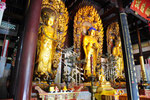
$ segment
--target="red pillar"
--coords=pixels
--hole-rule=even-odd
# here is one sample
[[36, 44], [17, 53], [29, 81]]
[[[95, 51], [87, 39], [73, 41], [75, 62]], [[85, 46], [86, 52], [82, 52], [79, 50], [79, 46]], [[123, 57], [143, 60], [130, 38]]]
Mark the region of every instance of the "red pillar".
[[23, 48], [20, 62], [20, 66], [18, 83], [14, 99], [17, 100], [30, 100], [31, 93], [33, 72], [34, 68], [34, 64], [36, 51], [37, 37], [39, 22], [40, 21], [41, 7], [42, 0], [31, 0], [30, 2], [30, 6], [28, 10], [27, 16], [26, 17], [24, 37]]

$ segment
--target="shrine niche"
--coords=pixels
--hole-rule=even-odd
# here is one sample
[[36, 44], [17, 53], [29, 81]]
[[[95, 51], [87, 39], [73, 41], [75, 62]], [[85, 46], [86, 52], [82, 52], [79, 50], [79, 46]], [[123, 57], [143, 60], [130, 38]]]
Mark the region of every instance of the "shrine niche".
[[[84, 75], [85, 77], [89, 77], [92, 73], [95, 77], [96, 76], [99, 74], [99, 70], [98, 69], [100, 66], [101, 62], [101, 58], [103, 46], [103, 27], [102, 22], [99, 15], [96, 10], [93, 6], [86, 6], [84, 7], [79, 9], [74, 18], [74, 51], [80, 55], [77, 59], [79, 60], [84, 59], [85, 59], [86, 64], [83, 65], [84, 71]], [[91, 67], [90, 62], [90, 58], [91, 54], [94, 61], [93, 64], [95, 68], [93, 68]], [[92, 51], [96, 53], [88, 54], [86, 53], [90, 50], [94, 50]], [[86, 51], [86, 47], [88, 47], [91, 49], [87, 50]], [[92, 45], [91, 47], [88, 45]], [[88, 40], [91, 39], [92, 41]], [[95, 49], [93, 48], [94, 46], [95, 48]], [[93, 69], [93, 71], [91, 70]]]
[[107, 39], [107, 51], [108, 53], [113, 55], [116, 61], [116, 63], [114, 67], [116, 67], [116, 75], [117, 81], [124, 80], [125, 80], [124, 73], [123, 75], [124, 67], [123, 54], [121, 44], [121, 40], [119, 30], [119, 26], [118, 22], [115, 22], [111, 24], [107, 27], [107, 33], [106, 31]]
[[38, 35], [37, 52], [37, 66], [35, 72], [36, 75], [42, 79], [46, 80], [50, 79], [54, 79], [57, 71], [56, 69], [57, 69], [60, 59], [61, 55], [61, 48], [63, 48], [66, 34], [67, 34], [67, 30], [68, 26], [67, 27], [68, 21], [68, 14], [67, 9], [64, 4], [61, 0], [43, 0], [42, 3], [41, 14], [39, 31]]

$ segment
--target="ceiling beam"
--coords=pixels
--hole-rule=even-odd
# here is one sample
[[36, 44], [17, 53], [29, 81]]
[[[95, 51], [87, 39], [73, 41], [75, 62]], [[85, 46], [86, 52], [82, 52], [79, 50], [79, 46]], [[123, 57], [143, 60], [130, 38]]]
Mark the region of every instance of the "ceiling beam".
[[117, 13], [118, 9], [115, 7], [112, 8], [104, 13], [104, 14], [101, 15], [102, 20], [103, 19], [114, 13]]
[[148, 21], [139, 15], [135, 14], [134, 11], [129, 8], [125, 8], [125, 12], [128, 13], [132, 14], [134, 16], [139, 19], [145, 23], [148, 23]]
[[105, 9], [106, 8], [110, 8], [112, 6], [110, 5], [114, 5], [109, 1], [111, 0], [92, 0], [94, 1], [101, 5], [101, 7]]
[[108, 21], [101, 21], [103, 22], [103, 26], [106, 27], [107, 26], [118, 19], [118, 15], [116, 13], [116, 15], [108, 19], [106, 20]]

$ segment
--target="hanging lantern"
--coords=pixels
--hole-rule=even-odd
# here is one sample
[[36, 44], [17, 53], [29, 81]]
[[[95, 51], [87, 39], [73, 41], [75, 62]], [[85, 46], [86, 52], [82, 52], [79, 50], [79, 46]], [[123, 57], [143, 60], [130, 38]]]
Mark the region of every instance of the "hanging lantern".
[[0, 26], [1, 24], [4, 11], [6, 8], [6, 2], [5, 4], [6, 0], [2, 0], [1, 2], [0, 0]]

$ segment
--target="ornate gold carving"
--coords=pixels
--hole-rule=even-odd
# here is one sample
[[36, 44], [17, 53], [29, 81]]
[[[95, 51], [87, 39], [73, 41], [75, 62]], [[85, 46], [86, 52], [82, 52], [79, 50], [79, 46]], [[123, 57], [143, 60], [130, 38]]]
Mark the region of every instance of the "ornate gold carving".
[[107, 34], [106, 32], [107, 36], [107, 47], [108, 53], [113, 54], [114, 58], [115, 57], [117, 65], [116, 63], [117, 70], [116, 68], [116, 74], [118, 78], [124, 78], [123, 75], [124, 65], [123, 56], [121, 44], [121, 40], [119, 30], [119, 26], [118, 22], [113, 22], [115, 23], [110, 24], [107, 29]]
[[68, 25], [68, 14], [67, 9], [64, 4], [61, 0], [43, 0], [42, 3], [41, 14], [40, 23], [41, 23], [40, 25], [38, 37], [37, 52], [37, 57], [38, 57], [37, 61], [38, 65], [36, 70], [36, 74], [43, 75], [49, 76], [50, 73], [51, 75], [51, 76], [53, 79], [56, 73], [56, 70], [51, 70], [57, 68], [60, 60], [61, 53], [61, 49], [64, 45], [65, 37], [67, 33], [67, 27], [68, 29], [67, 23]]
[[119, 35], [119, 26], [118, 22], [115, 22], [113, 23], [107, 27], [106, 35], [107, 37], [107, 49], [108, 53], [112, 54], [111, 53], [111, 51], [113, 44], [113, 42], [116, 36], [117, 38]]
[[[84, 35], [86, 35], [89, 28], [92, 27], [96, 29], [95, 33], [96, 34], [92, 37], [97, 40], [99, 46], [98, 53], [97, 61], [97, 65], [99, 65], [98, 67], [100, 66], [102, 50], [103, 48], [103, 35], [104, 37], [103, 32], [104, 34], [102, 22], [99, 15], [96, 10], [93, 6], [86, 6], [84, 7], [79, 9], [74, 18], [74, 51], [80, 55], [81, 52], [80, 52], [82, 48], [83, 50], [82, 43]], [[81, 58], [81, 56], [79, 56], [78, 59], [79, 61]]]

